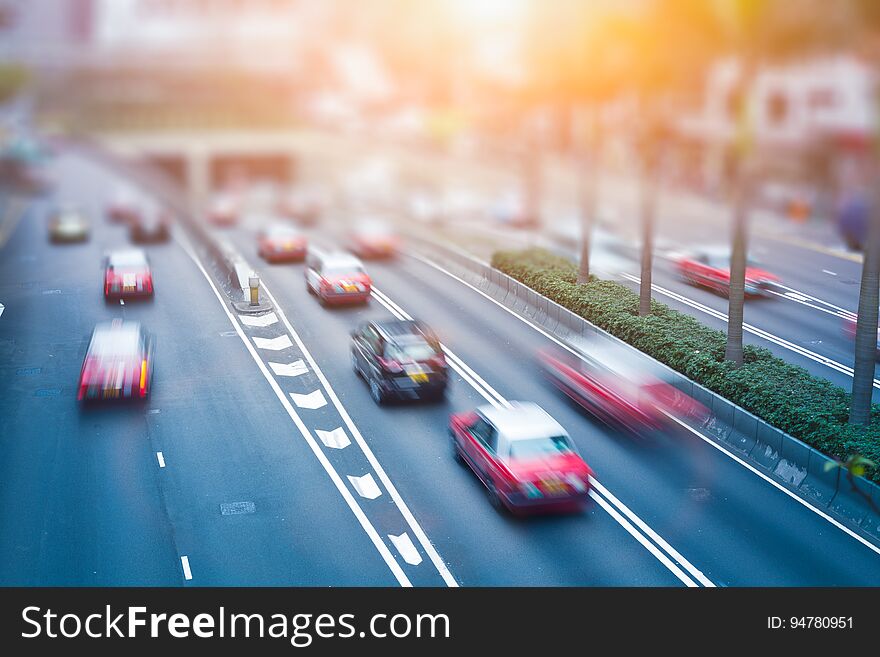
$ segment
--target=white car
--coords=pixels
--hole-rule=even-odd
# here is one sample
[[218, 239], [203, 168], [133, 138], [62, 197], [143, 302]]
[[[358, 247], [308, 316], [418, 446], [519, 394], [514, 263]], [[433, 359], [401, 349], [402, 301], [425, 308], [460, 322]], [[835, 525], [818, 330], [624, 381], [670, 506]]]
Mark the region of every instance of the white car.
[[305, 278], [308, 292], [317, 296], [322, 304], [355, 303], [367, 303], [371, 293], [371, 280], [365, 271], [361, 262], [358, 258], [344, 252], [326, 253], [311, 249], [306, 259]]

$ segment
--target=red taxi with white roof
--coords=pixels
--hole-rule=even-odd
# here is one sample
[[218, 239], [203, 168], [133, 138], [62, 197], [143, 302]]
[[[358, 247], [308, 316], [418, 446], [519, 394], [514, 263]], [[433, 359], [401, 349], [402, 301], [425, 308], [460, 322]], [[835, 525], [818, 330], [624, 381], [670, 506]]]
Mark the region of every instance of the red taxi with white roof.
[[325, 253], [311, 249], [306, 260], [305, 276], [307, 290], [318, 297], [322, 304], [335, 304], [366, 303], [370, 296], [372, 283], [360, 260], [346, 253]]
[[637, 435], [643, 435], [669, 427], [670, 416], [703, 419], [707, 414], [705, 407], [685, 393], [674, 387], [670, 372], [657, 363], [646, 358], [629, 346], [614, 340], [594, 340], [568, 344], [570, 351], [560, 348], [546, 348], [538, 352], [539, 363], [550, 382], [587, 411], [602, 421], [624, 428]]
[[80, 374], [77, 399], [84, 402], [106, 399], [146, 399], [151, 392], [153, 365], [152, 350], [152, 339], [139, 322], [126, 322], [115, 320], [110, 323], [97, 324], [93, 332]]
[[580, 456], [566, 430], [539, 406], [529, 402], [512, 402], [509, 407], [482, 406], [471, 412], [453, 415], [449, 423], [455, 458], [467, 464], [486, 487], [492, 504], [516, 512], [547, 510], [580, 510], [589, 495], [592, 471]]
[[150, 266], [145, 253], [139, 249], [130, 249], [111, 252], [105, 259], [104, 290], [105, 298], [110, 299], [136, 297], [151, 297], [154, 293], [152, 274]]

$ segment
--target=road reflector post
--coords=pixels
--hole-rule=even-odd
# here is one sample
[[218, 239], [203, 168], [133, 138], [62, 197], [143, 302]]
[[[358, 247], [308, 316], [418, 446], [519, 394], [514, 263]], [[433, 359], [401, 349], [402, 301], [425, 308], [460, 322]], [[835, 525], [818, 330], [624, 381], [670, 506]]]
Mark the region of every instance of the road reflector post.
[[252, 273], [249, 279], [250, 301], [250, 306], [258, 306], [260, 303], [259, 297], [260, 279], [256, 273]]

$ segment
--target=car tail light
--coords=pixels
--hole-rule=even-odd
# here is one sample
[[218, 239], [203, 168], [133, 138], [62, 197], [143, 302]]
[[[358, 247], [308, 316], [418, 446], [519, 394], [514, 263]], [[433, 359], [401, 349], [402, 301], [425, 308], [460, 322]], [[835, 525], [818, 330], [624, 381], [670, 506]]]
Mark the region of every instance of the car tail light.
[[443, 354], [438, 354], [428, 359], [428, 363], [433, 367], [440, 369], [446, 369], [447, 365], [445, 357]]
[[152, 278], [151, 275], [148, 275], [144, 277], [144, 287], [146, 291], [151, 293], [153, 290]]
[[140, 373], [139, 388], [139, 393], [141, 398], [145, 397], [146, 393], [147, 375], [147, 360], [143, 359], [141, 363]]
[[403, 366], [398, 361], [390, 359], [378, 358], [379, 362], [382, 368], [390, 373], [399, 373], [403, 371]]

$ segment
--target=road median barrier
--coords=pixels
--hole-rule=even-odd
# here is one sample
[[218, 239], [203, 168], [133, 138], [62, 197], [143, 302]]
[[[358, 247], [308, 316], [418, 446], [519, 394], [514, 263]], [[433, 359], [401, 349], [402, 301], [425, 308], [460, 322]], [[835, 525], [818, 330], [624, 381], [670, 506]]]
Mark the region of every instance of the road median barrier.
[[[512, 311], [538, 324], [549, 333], [562, 340], [599, 337], [624, 345], [653, 367], [663, 368], [676, 388], [689, 395], [712, 412], [704, 422], [686, 420], [692, 427], [819, 509], [880, 544], [880, 516], [867, 499], [880, 509], [880, 486], [862, 477], [853, 477], [857, 491], [853, 491], [845, 472], [837, 466], [837, 462], [801, 441], [609, 333], [512, 277], [469, 254], [453, 244], [441, 243], [410, 235], [407, 241], [415, 251], [471, 284]], [[834, 468], [828, 469], [827, 463], [834, 463]]]

